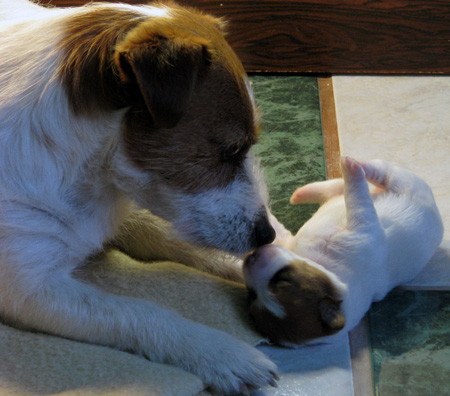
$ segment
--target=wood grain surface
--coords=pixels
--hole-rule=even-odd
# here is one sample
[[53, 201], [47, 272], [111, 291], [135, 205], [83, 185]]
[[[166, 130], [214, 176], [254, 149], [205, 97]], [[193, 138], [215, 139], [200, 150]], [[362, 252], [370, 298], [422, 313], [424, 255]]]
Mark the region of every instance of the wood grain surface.
[[[220, 1], [200, 0], [180, 0], [181, 3], [190, 4], [213, 14], [226, 17], [230, 22], [228, 39], [243, 61], [247, 71], [323, 73], [431, 73], [450, 74], [450, 0], [317, 0], [313, 1], [295, 0], [224, 0]], [[43, 0], [55, 5], [72, 5], [86, 3], [82, 0]], [[138, 0], [129, 0], [128, 3], [143, 3]]]
[[332, 77], [322, 77], [318, 79], [322, 127], [326, 165], [327, 178], [330, 179], [342, 177], [342, 174], [340, 168], [340, 148], [337, 122]]
[[364, 317], [361, 321], [349, 334], [350, 349], [353, 379], [354, 396], [374, 396], [374, 386], [371, 354], [367, 321], [367, 317]]

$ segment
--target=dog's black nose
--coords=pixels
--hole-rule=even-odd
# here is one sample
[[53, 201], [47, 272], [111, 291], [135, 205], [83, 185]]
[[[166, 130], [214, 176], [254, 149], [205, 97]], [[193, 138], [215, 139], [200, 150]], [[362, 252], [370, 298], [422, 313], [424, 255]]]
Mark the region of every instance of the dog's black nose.
[[259, 217], [255, 224], [255, 236], [256, 248], [270, 243], [274, 240], [276, 235], [275, 231], [269, 222], [266, 213], [265, 213]]

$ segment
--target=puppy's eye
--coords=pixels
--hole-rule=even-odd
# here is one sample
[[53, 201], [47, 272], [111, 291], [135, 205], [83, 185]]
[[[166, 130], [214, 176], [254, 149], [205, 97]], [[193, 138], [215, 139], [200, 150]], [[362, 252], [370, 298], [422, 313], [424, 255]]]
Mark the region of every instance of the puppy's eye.
[[275, 292], [279, 290], [293, 285], [294, 284], [293, 279], [290, 273], [291, 271], [290, 267], [286, 266], [278, 271], [278, 272], [274, 274], [269, 283], [269, 287], [271, 291]]

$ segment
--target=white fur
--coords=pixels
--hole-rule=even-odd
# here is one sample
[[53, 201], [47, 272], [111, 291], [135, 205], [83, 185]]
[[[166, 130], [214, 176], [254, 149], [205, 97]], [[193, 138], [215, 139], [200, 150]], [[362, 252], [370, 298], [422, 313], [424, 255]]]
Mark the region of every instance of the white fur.
[[[315, 183], [300, 188], [293, 194], [292, 201], [299, 200], [303, 202], [325, 202], [308, 222], [293, 237], [273, 216], [271, 220], [277, 232], [277, 241], [281, 246], [268, 245], [257, 250], [255, 270], [246, 262], [246, 282], [258, 292], [259, 297], [267, 292], [267, 283], [278, 270], [297, 258], [325, 273], [340, 292], [343, 299], [342, 308], [346, 322], [345, 327], [335, 335], [314, 339], [308, 343], [330, 342], [339, 338], [357, 325], [369, 308], [372, 302], [382, 300], [391, 289], [412, 279], [424, 268], [441, 242], [443, 235], [443, 224], [431, 190], [425, 182], [408, 171], [378, 160], [359, 163], [344, 157], [342, 167], [345, 180], [333, 180]], [[377, 187], [371, 196], [366, 178]]]
[[[131, 198], [155, 212], [167, 215], [186, 237], [226, 250], [245, 251], [250, 228], [265, 202], [255, 182], [251, 166], [228, 187], [195, 195], [183, 194], [171, 190], [152, 175], [136, 168], [124, 153], [121, 132], [121, 124], [125, 109], [116, 111], [96, 111], [92, 117], [74, 116], [69, 109], [68, 99], [56, 74], [61, 57], [56, 45], [61, 36], [61, 30], [74, 14], [85, 12], [86, 8], [45, 9], [25, 0], [0, 0], [0, 313], [4, 319], [15, 325], [75, 339], [134, 351], [155, 361], [174, 364], [196, 374], [208, 385], [223, 393], [238, 392], [248, 386], [258, 387], [271, 382], [276, 368], [262, 353], [228, 335], [187, 320], [150, 302], [104, 293], [78, 281], [71, 276], [74, 269], [86, 262], [86, 258], [102, 250], [107, 242], [113, 240], [118, 246], [143, 259], [164, 258], [180, 261], [220, 275], [237, 278], [241, 276], [235, 261], [217, 252], [198, 249], [173, 237], [176, 233], [170, 225], [146, 211], [136, 212]], [[125, 7], [156, 17], [170, 17], [170, 8], [112, 5], [108, 7]], [[230, 242], [226, 236], [235, 234], [236, 238]], [[196, 226], [192, 233], [185, 230]], [[227, 225], [230, 218], [235, 224]]]

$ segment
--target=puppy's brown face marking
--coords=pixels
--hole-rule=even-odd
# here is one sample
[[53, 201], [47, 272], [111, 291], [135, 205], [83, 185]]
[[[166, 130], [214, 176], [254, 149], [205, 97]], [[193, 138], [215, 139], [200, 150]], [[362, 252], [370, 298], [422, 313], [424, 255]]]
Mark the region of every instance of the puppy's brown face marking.
[[283, 309], [285, 314], [282, 318], [275, 315], [263, 305], [261, 305], [257, 291], [249, 290], [250, 314], [254, 320], [257, 328], [260, 332], [274, 342], [281, 344], [300, 344], [316, 338], [331, 335], [343, 328], [345, 324], [345, 319], [340, 309], [341, 297], [337, 289], [323, 272], [299, 260], [280, 269], [270, 280], [266, 291]]

